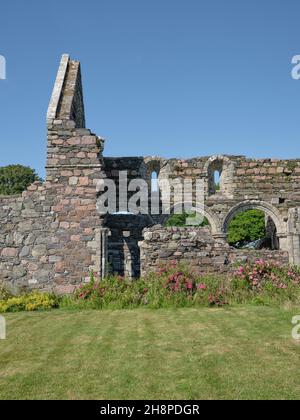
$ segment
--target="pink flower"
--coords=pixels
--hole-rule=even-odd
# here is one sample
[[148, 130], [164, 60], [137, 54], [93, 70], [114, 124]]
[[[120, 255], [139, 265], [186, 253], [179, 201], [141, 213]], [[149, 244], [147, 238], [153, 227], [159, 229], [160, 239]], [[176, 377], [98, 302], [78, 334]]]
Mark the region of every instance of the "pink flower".
[[191, 282], [187, 282], [186, 284], [186, 288], [190, 290], [193, 288], [193, 283]]
[[197, 287], [198, 289], [199, 290], [206, 290], [207, 287], [206, 286], [204, 283], [200, 283], [200, 285], [199, 283]]
[[281, 282], [278, 286], [279, 289], [287, 289], [287, 285], [286, 285], [282, 283]]
[[176, 291], [178, 291], [180, 287], [181, 286], [177, 283], [175, 283], [174, 287], [173, 285], [173, 290]]

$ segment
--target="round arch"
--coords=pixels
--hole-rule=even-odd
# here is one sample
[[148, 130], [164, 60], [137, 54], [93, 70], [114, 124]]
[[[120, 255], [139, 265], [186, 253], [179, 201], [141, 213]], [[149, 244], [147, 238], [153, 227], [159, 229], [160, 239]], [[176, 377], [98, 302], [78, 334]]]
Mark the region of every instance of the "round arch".
[[214, 195], [217, 192], [215, 180], [215, 173], [218, 172], [220, 177], [219, 182], [219, 188], [218, 192], [229, 197], [233, 198], [233, 179], [234, 169], [235, 165], [234, 160], [225, 155], [216, 155], [210, 157], [206, 162], [204, 166], [204, 172], [206, 176], [207, 190], [208, 196]]
[[286, 234], [286, 227], [282, 219], [280, 212], [272, 205], [266, 202], [257, 200], [248, 200], [240, 203], [231, 208], [225, 217], [222, 224], [222, 229], [224, 233], [227, 233], [229, 225], [232, 220], [238, 213], [254, 209], [263, 211], [264, 213], [272, 219], [276, 227], [277, 232], [277, 236]]
[[210, 157], [209, 157], [206, 162], [204, 166], [204, 172], [206, 172], [207, 173], [209, 168], [214, 162], [218, 162], [218, 161], [222, 162], [231, 163], [231, 161], [229, 157], [225, 155], [214, 155]]
[[[202, 213], [204, 217], [206, 217], [210, 225], [212, 235], [220, 234], [221, 230], [221, 224], [219, 219], [208, 207], [204, 205], [204, 207]], [[174, 212], [174, 207], [172, 207], [169, 215], [162, 215], [164, 219], [160, 222], [165, 223], [168, 219]]]
[[206, 217], [209, 222], [211, 229], [212, 235], [214, 235], [220, 233], [220, 222], [216, 215], [211, 212], [206, 205], [205, 207], [204, 205], [204, 209], [203, 213], [204, 217]]

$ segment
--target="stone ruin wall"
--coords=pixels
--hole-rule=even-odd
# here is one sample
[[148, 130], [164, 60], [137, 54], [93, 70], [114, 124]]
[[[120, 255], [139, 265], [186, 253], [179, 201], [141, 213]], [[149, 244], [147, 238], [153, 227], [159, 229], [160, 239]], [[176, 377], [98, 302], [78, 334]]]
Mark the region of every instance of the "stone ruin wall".
[[75, 129], [69, 131], [62, 125], [58, 125], [49, 134], [47, 169], [47, 178], [45, 183], [35, 183], [25, 192], [20, 197], [0, 199], [0, 250], [1, 254], [0, 271], [0, 280], [12, 282], [14, 288], [27, 287], [37, 287], [45, 289], [69, 290], [68, 286], [80, 283], [88, 274], [90, 270], [100, 272], [101, 241], [100, 218], [96, 210], [96, 183], [101, 175], [99, 170], [100, 164], [97, 157], [100, 152], [99, 139], [89, 132]]
[[[300, 160], [250, 159], [240, 156], [218, 156], [187, 159], [165, 159], [158, 157], [135, 157], [115, 158], [103, 157], [104, 140], [85, 128], [85, 119], [80, 69], [80, 64], [65, 55], [61, 61], [47, 116], [47, 158], [46, 179], [44, 183], [36, 182], [19, 197], [0, 197], [0, 279], [16, 290], [23, 287], [70, 292], [82, 281], [86, 281], [91, 270], [103, 277], [109, 270], [131, 277], [135, 277], [158, 266], [162, 260], [176, 259], [197, 267], [199, 271], [224, 272], [237, 260], [259, 256], [300, 266]], [[161, 226], [168, 216], [119, 215], [101, 216], [97, 209], [99, 182], [105, 178], [117, 180], [120, 171], [128, 170], [128, 179], [143, 178], [151, 188], [151, 174], [154, 170], [160, 179], [167, 178], [203, 179], [205, 186], [205, 207], [204, 212], [210, 223], [210, 230], [197, 228], [167, 229]], [[272, 219], [278, 242], [278, 250], [247, 251], [230, 248], [226, 242], [227, 228], [234, 215], [249, 208], [256, 208], [265, 211], [268, 225]], [[214, 171], [221, 172], [221, 190], [216, 192], [213, 180]]]
[[202, 274], [224, 274], [230, 272], [238, 263], [253, 262], [261, 258], [268, 261], [275, 261], [285, 266], [289, 261], [288, 252], [281, 250], [252, 250], [244, 249], [238, 250], [231, 247], [222, 240], [214, 239], [209, 228], [205, 227], [195, 229], [191, 227], [182, 228], [178, 227], [164, 228], [158, 225], [151, 228], [145, 229], [143, 233], [144, 239], [140, 244], [141, 260], [141, 271], [142, 275], [151, 272], [155, 272], [161, 264], [167, 264], [173, 261], [179, 262], [195, 272]]

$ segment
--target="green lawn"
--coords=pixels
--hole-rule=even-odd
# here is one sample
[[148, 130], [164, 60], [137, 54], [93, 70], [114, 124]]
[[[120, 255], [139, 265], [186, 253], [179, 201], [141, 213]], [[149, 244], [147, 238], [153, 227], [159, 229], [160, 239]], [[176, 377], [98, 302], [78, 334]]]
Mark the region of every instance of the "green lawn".
[[184, 309], [150, 310], [144, 309], [117, 311], [87, 311], [77, 312], [57, 310], [53, 312], [6, 314], [8, 339], [0, 342], [0, 399], [241, 399], [300, 399], [300, 345], [291, 338], [291, 318], [300, 311], [248, 306], [223, 309]]

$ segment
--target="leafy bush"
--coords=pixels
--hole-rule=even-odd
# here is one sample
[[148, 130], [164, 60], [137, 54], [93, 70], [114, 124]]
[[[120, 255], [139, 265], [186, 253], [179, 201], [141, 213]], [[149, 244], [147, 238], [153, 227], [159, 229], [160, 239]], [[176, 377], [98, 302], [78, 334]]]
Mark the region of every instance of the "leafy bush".
[[0, 283], [0, 301], [2, 300], [6, 300], [11, 297], [12, 297], [12, 294], [11, 293], [3, 283]]
[[0, 313], [11, 312], [28, 311], [45, 310], [58, 307], [59, 305], [59, 299], [54, 295], [47, 293], [41, 293], [34, 291], [35, 292], [14, 297], [9, 297], [0, 300]]
[[260, 239], [266, 237], [265, 216], [263, 212], [259, 210], [247, 210], [236, 215], [231, 222], [229, 226], [228, 233], [228, 240], [229, 244], [234, 245], [238, 243], [246, 244], [246, 243]]
[[10, 165], [5, 167], [0, 167], [0, 195], [12, 195], [21, 193], [29, 187], [33, 182], [41, 180], [40, 179], [33, 168], [20, 165]]
[[258, 260], [253, 264], [248, 264], [240, 266], [235, 272], [231, 281], [231, 287], [233, 292], [235, 292], [235, 301], [239, 302], [246, 302], [250, 300], [256, 304], [283, 304], [289, 302], [298, 304], [300, 297], [300, 272], [299, 268], [294, 267], [282, 267], [275, 262], [267, 262], [263, 260]]

